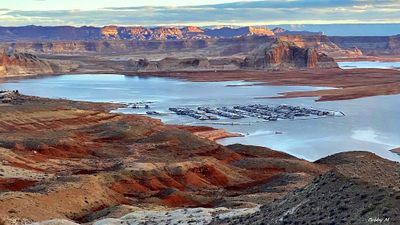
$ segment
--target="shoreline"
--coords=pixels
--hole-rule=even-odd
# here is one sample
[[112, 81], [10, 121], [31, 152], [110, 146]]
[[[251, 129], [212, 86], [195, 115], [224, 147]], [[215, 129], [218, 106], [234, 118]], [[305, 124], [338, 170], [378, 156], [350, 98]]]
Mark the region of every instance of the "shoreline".
[[332, 87], [332, 89], [311, 91], [282, 93], [282, 96], [260, 96], [263, 98], [285, 98], [308, 97], [315, 97], [320, 98], [316, 101], [326, 101], [343, 100], [374, 96], [400, 94], [400, 71], [391, 69], [356, 69], [346, 70], [338, 68], [336, 69], [321, 69], [290, 71], [268, 71], [246, 70], [241, 70], [203, 71], [179, 71], [149, 72], [123, 71], [108, 71], [104, 70], [92, 71], [79, 70], [65, 73], [60, 73], [32, 75], [10, 76], [0, 77], [0, 83], [6, 82], [12, 80], [34, 79], [39, 78], [65, 75], [88, 74], [93, 75], [104, 74], [145, 77], [159, 77], [184, 80], [195, 82], [211, 82], [234, 81], [257, 82], [257, 84], [249, 84], [249, 86], [261, 85], [282, 86], [301, 86], [324, 87]]
[[369, 61], [374, 62], [372, 61], [387, 62], [400, 62], [400, 57], [396, 57], [390, 56], [387, 57], [383, 56], [362, 56], [360, 57], [345, 57], [335, 58], [335, 61], [338, 62], [350, 62], [365, 61]]

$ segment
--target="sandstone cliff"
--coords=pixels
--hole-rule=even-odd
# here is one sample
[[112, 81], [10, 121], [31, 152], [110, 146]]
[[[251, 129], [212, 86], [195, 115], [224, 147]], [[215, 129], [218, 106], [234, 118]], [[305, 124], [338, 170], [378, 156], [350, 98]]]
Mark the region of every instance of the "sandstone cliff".
[[300, 47], [293, 43], [284, 41], [277, 39], [275, 43], [269, 46], [262, 46], [251, 55], [245, 58], [242, 67], [247, 68], [256, 69], [279, 70], [298, 69], [305, 68], [309, 69], [320, 68], [333, 68], [338, 67], [336, 63], [333, 59], [322, 53], [319, 53], [316, 49], [312, 48], [308, 48]]
[[357, 57], [363, 54], [361, 50], [356, 48], [346, 48], [344, 49], [340, 47], [333, 42], [332, 42], [330, 37], [323, 35], [294, 35], [280, 36], [279, 34], [279, 38], [284, 41], [291, 42], [295, 44], [300, 47], [307, 48], [313, 48], [322, 53], [324, 53], [332, 57]]
[[54, 72], [51, 64], [45, 61], [40, 59], [36, 56], [31, 54], [25, 53], [16, 53], [8, 54], [4, 52], [0, 54], [0, 75], [14, 75], [33, 74], [50, 73]]

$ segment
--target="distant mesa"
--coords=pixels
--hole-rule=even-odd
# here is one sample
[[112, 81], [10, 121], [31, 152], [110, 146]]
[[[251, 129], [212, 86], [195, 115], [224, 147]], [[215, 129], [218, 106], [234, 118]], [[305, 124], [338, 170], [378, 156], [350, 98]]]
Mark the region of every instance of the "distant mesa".
[[110, 26], [106, 26], [101, 29], [101, 34], [103, 38], [108, 39], [121, 39], [144, 40], [170, 40], [193, 39], [221, 38], [233, 37], [248, 36], [274, 36], [273, 32], [265, 27], [251, 27], [231, 28], [227, 27], [212, 29], [203, 29], [199, 27], [193, 26], [187, 26], [182, 28], [174, 27], [157, 27], [153, 28], [135, 27], [126, 27]]
[[0, 27], [0, 40], [11, 41], [19, 40], [23, 41], [32, 40], [114, 40], [170, 40], [193, 39], [222, 38], [244, 36], [274, 36], [274, 32], [264, 26], [264, 27], [251, 26], [235, 28], [228, 27], [210, 28], [204, 29], [197, 26], [176, 27], [172, 26], [147, 27], [137, 26], [120, 26], [112, 25], [101, 27], [95, 27], [85, 26], [81, 27], [63, 26], [56, 26], [52, 27], [48, 26], [33, 26], [11, 27]]
[[323, 32], [319, 32], [305, 31], [293, 31], [287, 30], [283, 28], [279, 27], [277, 27], [272, 30], [274, 34], [278, 36], [291, 35], [298, 35], [302, 36], [313, 35], [324, 35]]
[[255, 27], [247, 26], [249, 27], [245, 27], [235, 28], [225, 27], [213, 29], [206, 29], [205, 34], [211, 37], [229, 37], [248, 36], [253, 36], [251, 35], [260, 36], [274, 36], [274, 34], [272, 31], [265, 27]]
[[278, 27], [271, 30], [264, 26], [256, 26], [234, 27], [226, 26], [210, 28], [204, 28], [196, 26], [186, 26], [182, 27], [172, 26], [145, 27], [141, 26], [124, 26], [110, 25], [102, 27], [98, 27], [84, 26], [80, 27], [66, 26], [41, 26], [29, 25], [31, 26], [11, 27], [0, 27], [0, 40], [5, 41], [49, 40], [107, 40], [176, 40], [199, 39], [222, 38], [227, 38], [249, 36], [260, 36], [303, 35], [323, 35], [323, 32], [297, 31], [291, 31]]

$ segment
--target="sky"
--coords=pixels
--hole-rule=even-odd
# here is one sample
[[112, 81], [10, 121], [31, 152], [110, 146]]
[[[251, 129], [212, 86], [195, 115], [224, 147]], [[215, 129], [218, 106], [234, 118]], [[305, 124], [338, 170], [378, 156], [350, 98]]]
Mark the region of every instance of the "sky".
[[400, 23], [400, 0], [173, 0], [146, 0], [66, 0], [0, 0], [0, 26], [43, 25], [103, 26], [112, 24], [119, 25], [141, 25], [145, 26], [164, 25], [197, 25], [201, 26], [218, 25], [262, 25], [285, 24], [338, 24], [377, 23], [381, 24], [388, 23]]

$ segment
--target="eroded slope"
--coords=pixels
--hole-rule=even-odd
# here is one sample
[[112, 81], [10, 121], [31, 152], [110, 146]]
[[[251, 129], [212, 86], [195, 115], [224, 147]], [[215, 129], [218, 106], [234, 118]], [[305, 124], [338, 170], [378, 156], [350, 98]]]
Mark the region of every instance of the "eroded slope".
[[[88, 103], [46, 99], [24, 96], [14, 92], [7, 103], [0, 104], [0, 191], [0, 216], [7, 219], [30, 221], [38, 221], [56, 218], [74, 220], [78, 222], [88, 222], [108, 215], [98, 212], [120, 205], [133, 205], [143, 209], [159, 207], [190, 207], [237, 206], [270, 201], [306, 183], [325, 170], [325, 166], [316, 165], [270, 149], [237, 145], [227, 148], [193, 134], [199, 129], [163, 125], [160, 121], [141, 116], [112, 114], [106, 111], [119, 105]], [[200, 136], [209, 137], [202, 132]]]

